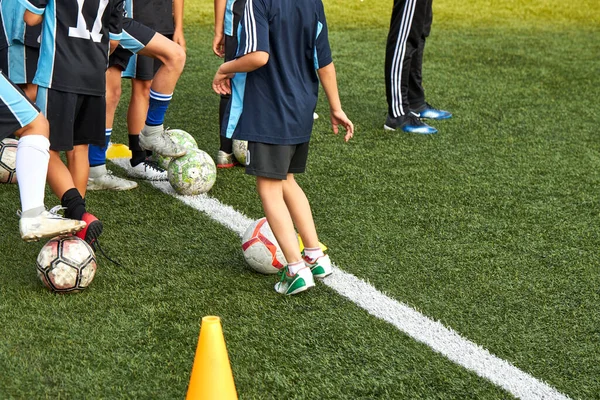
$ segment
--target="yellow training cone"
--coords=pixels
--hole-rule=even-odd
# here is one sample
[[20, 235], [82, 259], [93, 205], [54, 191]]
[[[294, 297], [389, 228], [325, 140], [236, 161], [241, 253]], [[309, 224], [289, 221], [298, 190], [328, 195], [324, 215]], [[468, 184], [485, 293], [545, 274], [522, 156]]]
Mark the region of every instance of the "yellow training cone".
[[[299, 234], [297, 235], [298, 239], [300, 248], [300, 251], [303, 251], [304, 247], [304, 245], [302, 241], [301, 236]], [[327, 250], [327, 248], [323, 243], [319, 242], [319, 244], [321, 248], [323, 251]]]
[[202, 320], [201, 328], [190, 380], [186, 397], [186, 400], [237, 400], [237, 394], [223, 334], [219, 316], [204, 316]]
[[111, 143], [108, 148], [106, 152], [106, 159], [125, 158], [132, 158], [132, 153], [126, 145], [122, 144], [115, 143]]

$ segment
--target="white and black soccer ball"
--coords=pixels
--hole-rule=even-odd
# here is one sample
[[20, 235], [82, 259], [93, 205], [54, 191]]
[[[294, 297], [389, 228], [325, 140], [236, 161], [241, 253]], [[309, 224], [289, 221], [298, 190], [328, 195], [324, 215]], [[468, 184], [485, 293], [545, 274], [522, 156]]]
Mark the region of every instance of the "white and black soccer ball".
[[74, 293], [79, 292], [87, 288], [91, 283], [94, 278], [97, 269], [96, 258], [93, 249], [83, 240], [76, 236], [57, 236], [48, 241], [42, 248], [37, 258], [37, 272], [38, 276], [44, 285], [53, 292], [64, 293]]
[[188, 149], [187, 154], [181, 157], [173, 158], [170, 162], [167, 169], [169, 182], [178, 194], [185, 195], [196, 195], [208, 192], [212, 187], [216, 181], [216, 177], [217, 171], [215, 162], [207, 153], [199, 149]]
[[264, 274], [275, 274], [287, 264], [286, 260], [265, 217], [255, 221], [247, 228], [242, 237], [242, 248], [245, 260], [254, 271]]
[[4, 138], [0, 143], [0, 183], [17, 183], [16, 166], [16, 156], [17, 150], [18, 140], [13, 139], [9, 138]]
[[240, 164], [245, 165], [247, 160], [248, 142], [244, 140], [241, 140], [233, 139], [232, 145], [233, 147], [233, 152], [235, 157]]

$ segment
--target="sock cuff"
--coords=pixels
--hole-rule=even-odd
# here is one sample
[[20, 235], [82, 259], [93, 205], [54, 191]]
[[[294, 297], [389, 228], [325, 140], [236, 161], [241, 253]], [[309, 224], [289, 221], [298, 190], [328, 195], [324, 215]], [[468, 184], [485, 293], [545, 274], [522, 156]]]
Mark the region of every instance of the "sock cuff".
[[25, 147], [30, 147], [45, 153], [49, 153], [50, 142], [46, 137], [40, 134], [34, 134], [21, 137], [18, 142], [18, 148]]
[[162, 101], [169, 101], [172, 99], [173, 93], [167, 94], [160, 93], [150, 89], [150, 99]]

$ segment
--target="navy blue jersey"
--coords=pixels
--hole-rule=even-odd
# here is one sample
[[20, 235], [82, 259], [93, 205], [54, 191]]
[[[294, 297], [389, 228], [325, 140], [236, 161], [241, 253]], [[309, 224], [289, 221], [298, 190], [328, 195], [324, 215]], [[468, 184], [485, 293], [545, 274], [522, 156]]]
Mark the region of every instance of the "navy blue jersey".
[[263, 143], [289, 145], [304, 143], [309, 141], [313, 123], [313, 112], [316, 106], [319, 80], [316, 71], [332, 62], [325, 16], [322, 0], [247, 0], [245, 9], [238, 31], [238, 57], [257, 51], [267, 52], [270, 56], [266, 65], [252, 72], [236, 74], [232, 81], [232, 97], [225, 115], [224, 134], [229, 137]]
[[224, 20], [224, 34], [228, 36], [232, 36], [237, 35], [237, 29], [236, 29], [243, 14], [243, 11], [245, 7], [245, 0], [226, 0], [226, 6]]
[[105, 72], [108, 65], [109, 39], [119, 40], [121, 35], [123, 12], [123, 0], [19, 0], [28, 10], [43, 17], [40, 56], [36, 76], [33, 83], [44, 87], [72, 93], [100, 96], [105, 95]]
[[126, 6], [127, 16], [163, 35], [172, 35], [174, 32], [173, 7], [173, 0], [126, 0]]

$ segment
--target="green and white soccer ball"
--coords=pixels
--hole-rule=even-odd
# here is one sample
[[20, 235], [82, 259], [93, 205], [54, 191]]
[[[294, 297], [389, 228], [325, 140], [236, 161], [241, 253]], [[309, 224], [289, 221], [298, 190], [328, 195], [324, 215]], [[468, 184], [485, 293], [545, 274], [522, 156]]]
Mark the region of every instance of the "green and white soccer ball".
[[235, 157], [240, 164], [245, 165], [246, 165], [248, 145], [248, 142], [244, 140], [240, 140], [234, 139], [233, 142], [233, 152]]
[[208, 192], [212, 187], [216, 180], [217, 169], [214, 161], [205, 151], [198, 149], [190, 149], [186, 155], [172, 159], [167, 168], [169, 182], [177, 193], [183, 195], [196, 195]]
[[[183, 130], [179, 129], [167, 129], [166, 133], [175, 143], [180, 145], [189, 150], [198, 149], [197, 143], [193, 136], [189, 133]], [[172, 158], [163, 156], [157, 155], [156, 160], [160, 167], [166, 170]]]

